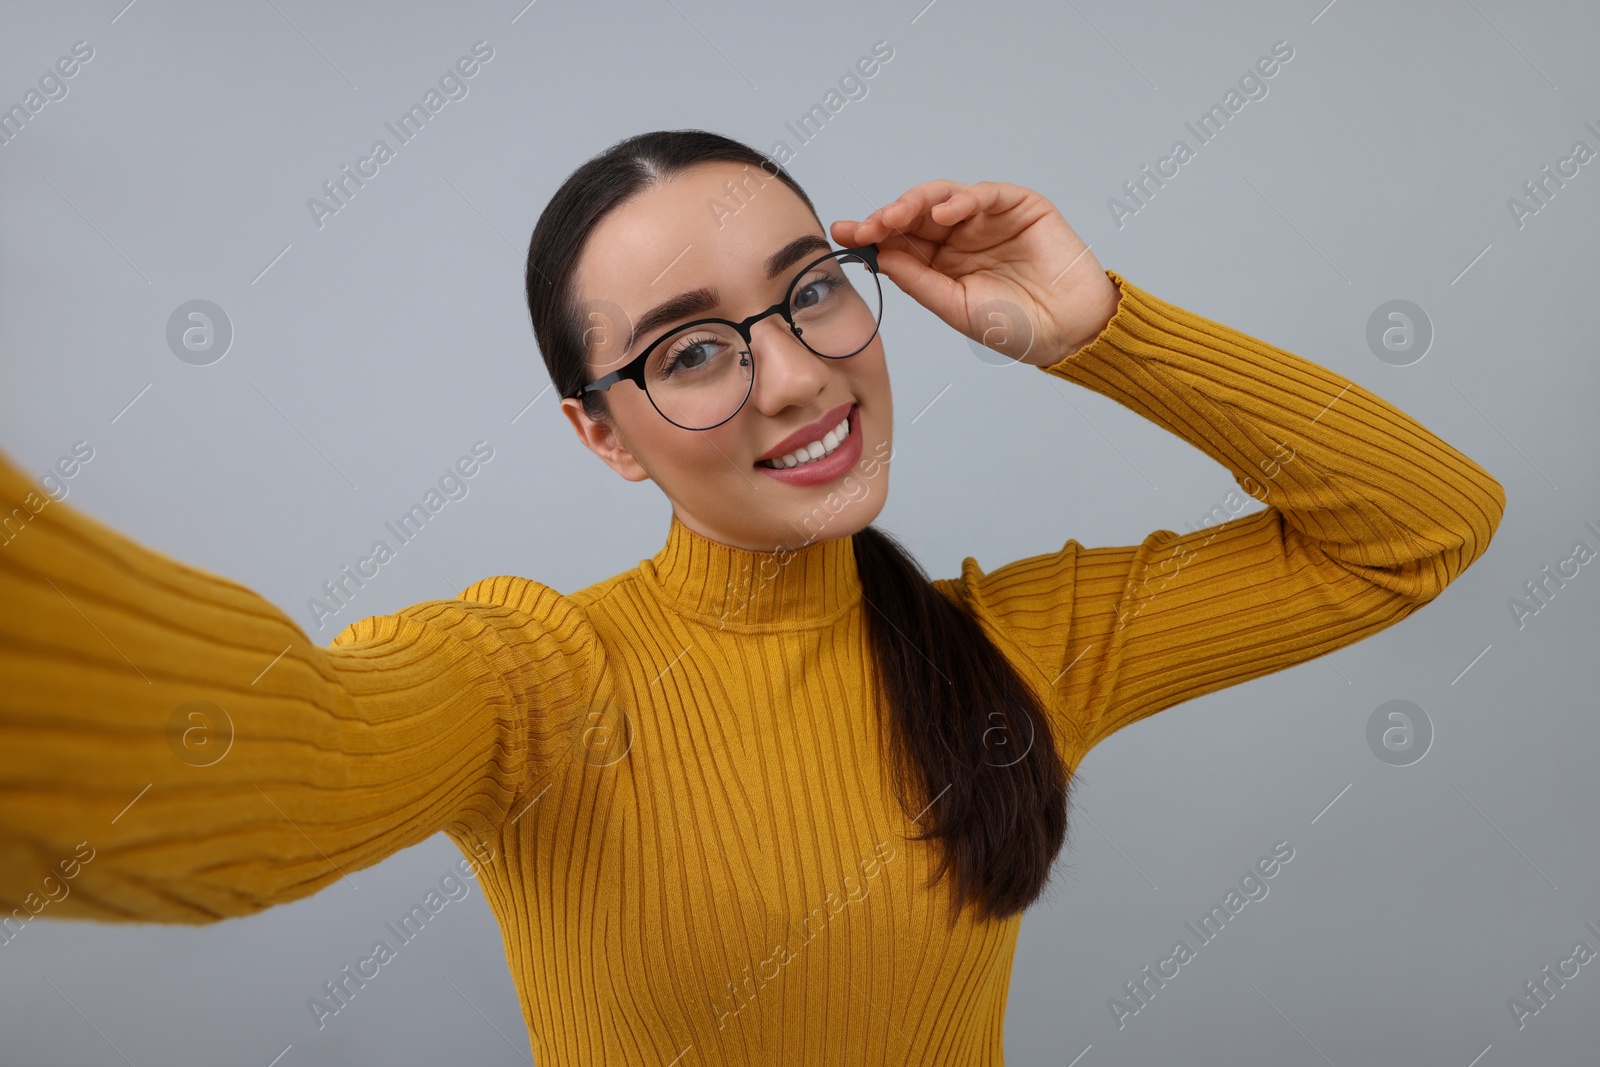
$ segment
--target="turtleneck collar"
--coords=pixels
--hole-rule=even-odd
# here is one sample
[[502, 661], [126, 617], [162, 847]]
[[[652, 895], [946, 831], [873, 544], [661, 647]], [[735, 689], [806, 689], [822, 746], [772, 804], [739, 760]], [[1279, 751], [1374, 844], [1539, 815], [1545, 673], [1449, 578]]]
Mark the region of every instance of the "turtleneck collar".
[[673, 513], [666, 543], [653, 558], [640, 564], [640, 573], [667, 603], [682, 614], [722, 629], [751, 632], [803, 628], [830, 623], [850, 610], [861, 599], [851, 535], [819, 540], [785, 552], [764, 552], [734, 547], [711, 539], [689, 528]]

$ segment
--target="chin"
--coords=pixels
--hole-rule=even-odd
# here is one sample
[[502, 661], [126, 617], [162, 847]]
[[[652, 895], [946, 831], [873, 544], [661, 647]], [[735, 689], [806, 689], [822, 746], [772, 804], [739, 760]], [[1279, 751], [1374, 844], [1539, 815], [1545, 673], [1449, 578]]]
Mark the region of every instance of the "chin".
[[876, 519], [886, 502], [887, 486], [887, 471], [880, 469], [876, 478], [869, 482], [856, 471], [851, 471], [834, 482], [817, 488], [810, 504], [795, 511], [787, 520], [787, 526], [781, 533], [788, 541], [802, 545], [824, 540], [848, 536], [866, 527]]

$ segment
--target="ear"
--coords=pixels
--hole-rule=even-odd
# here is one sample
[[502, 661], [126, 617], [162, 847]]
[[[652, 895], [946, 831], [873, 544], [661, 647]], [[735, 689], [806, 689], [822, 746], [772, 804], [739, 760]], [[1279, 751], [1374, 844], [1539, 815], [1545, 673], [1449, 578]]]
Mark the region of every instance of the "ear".
[[636, 482], [650, 478], [612, 423], [591, 419], [583, 409], [581, 401], [576, 398], [563, 398], [561, 402], [562, 410], [572, 424], [581, 442], [626, 480]]

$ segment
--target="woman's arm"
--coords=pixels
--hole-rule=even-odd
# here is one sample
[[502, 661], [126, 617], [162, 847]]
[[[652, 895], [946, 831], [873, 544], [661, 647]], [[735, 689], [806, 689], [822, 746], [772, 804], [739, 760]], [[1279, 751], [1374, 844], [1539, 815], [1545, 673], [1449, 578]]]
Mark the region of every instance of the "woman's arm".
[[442, 829], [461, 841], [489, 840], [520, 786], [557, 764], [567, 750], [563, 722], [578, 715], [593, 690], [599, 652], [594, 633], [568, 600], [542, 585], [516, 608], [491, 602], [497, 583], [482, 582], [455, 601], [432, 601], [349, 625], [329, 647], [318, 647], [280, 609], [249, 589], [141, 546], [72, 507], [45, 498], [0, 454], [0, 826], [0, 940], [33, 916], [197, 922], [250, 913], [308, 895]]
[[1195, 445], [1229, 469], [1242, 489], [1207, 518], [1224, 519], [1256, 497], [1267, 509], [1186, 533], [1158, 530], [1131, 546], [1087, 548], [1070, 539], [1059, 551], [1020, 560], [985, 574], [969, 556], [960, 578], [935, 583], [967, 604], [1051, 697], [1050, 707], [1069, 735], [1057, 741], [1074, 760], [1118, 729], [1180, 702], [1326, 654], [1394, 624], [1431, 600], [1486, 550], [1505, 507], [1504, 489], [1489, 473], [1394, 406], [1313, 362], [1162, 301], [1107, 270], [1121, 294], [1114, 314], [1096, 339], [1044, 371], [1100, 392]]
[[[916, 185], [862, 221], [837, 220], [832, 235], [843, 244], [877, 243], [879, 265], [901, 289], [966, 336], [1110, 397], [1193, 444], [1230, 469], [1244, 493], [1266, 502], [1266, 510], [1181, 534], [1159, 529], [1134, 546], [1085, 549], [1076, 542], [985, 574], [969, 556], [959, 577], [935, 585], [968, 607], [1040, 688], [1063, 732], [1057, 744], [1073, 763], [1116, 729], [1190, 698], [1299, 663], [1388, 627], [1430, 600], [1486, 550], [1505, 506], [1504, 490], [1487, 472], [1398, 409], [1315, 363], [1155, 298], [1102, 267], [1054, 206], [1036, 191], [1005, 182], [962, 183], [940, 179]], [[990, 311], [1007, 307], [1005, 330], [994, 331]]]

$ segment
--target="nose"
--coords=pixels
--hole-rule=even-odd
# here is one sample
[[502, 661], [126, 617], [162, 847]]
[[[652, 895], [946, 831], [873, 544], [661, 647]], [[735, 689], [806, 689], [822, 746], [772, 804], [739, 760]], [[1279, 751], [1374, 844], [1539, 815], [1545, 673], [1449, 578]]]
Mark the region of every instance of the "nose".
[[829, 361], [815, 354], [797, 339], [780, 317], [773, 316], [755, 324], [751, 331], [755, 376], [750, 400], [763, 414], [774, 415], [791, 406], [802, 406], [823, 391], [832, 372]]

